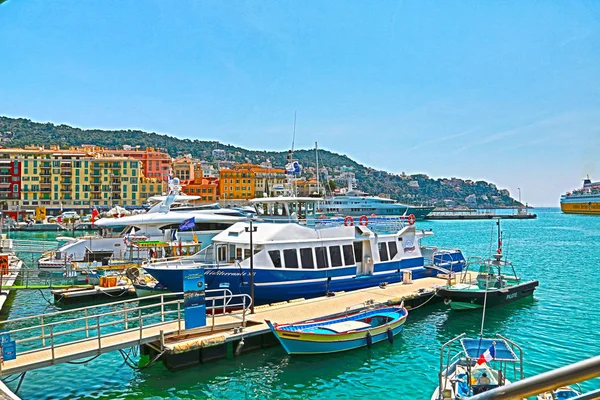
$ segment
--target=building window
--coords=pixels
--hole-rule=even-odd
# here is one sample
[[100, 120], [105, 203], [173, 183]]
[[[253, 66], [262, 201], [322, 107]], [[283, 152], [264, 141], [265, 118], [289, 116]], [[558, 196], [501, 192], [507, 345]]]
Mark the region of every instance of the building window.
[[14, 193], [18, 192], [18, 184], [14, 184], [13, 187], [13, 192], [16, 192]]

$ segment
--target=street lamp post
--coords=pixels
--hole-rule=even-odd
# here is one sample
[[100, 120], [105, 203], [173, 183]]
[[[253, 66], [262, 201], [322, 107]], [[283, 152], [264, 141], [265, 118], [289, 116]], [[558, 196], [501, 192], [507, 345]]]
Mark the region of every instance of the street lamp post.
[[249, 241], [250, 243], [250, 280], [250, 292], [251, 302], [250, 313], [254, 315], [254, 306], [255, 302], [254, 289], [254, 264], [253, 260], [254, 256], [253, 241], [253, 232], [256, 232], [257, 228], [253, 226], [253, 221], [249, 219], [249, 227], [245, 227], [245, 231], [250, 233]]

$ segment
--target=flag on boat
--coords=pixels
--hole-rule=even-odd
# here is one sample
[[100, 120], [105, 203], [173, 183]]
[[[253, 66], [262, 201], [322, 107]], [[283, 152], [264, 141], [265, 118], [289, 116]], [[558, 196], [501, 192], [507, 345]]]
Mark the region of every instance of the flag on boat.
[[490, 361], [494, 359], [495, 357], [495, 349], [494, 345], [492, 345], [479, 357], [477, 361], [477, 365], [480, 365]]
[[193, 217], [186, 220], [185, 220], [180, 224], [179, 229], [181, 231], [192, 229], [195, 227], [195, 217]]
[[96, 207], [94, 207], [94, 208], [91, 215], [91, 222], [93, 228], [94, 226], [96, 217], [98, 217], [99, 213]]

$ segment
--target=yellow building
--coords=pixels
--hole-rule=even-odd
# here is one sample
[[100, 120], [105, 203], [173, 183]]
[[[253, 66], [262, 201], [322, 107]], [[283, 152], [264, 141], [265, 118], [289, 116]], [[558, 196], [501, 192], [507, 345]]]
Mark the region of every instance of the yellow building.
[[268, 197], [273, 197], [281, 194], [281, 188], [283, 188], [287, 181], [286, 171], [284, 169], [259, 166], [253, 166], [252, 169], [255, 175], [255, 192], [258, 197], [266, 195]]
[[199, 162], [195, 161], [190, 158], [186, 157], [179, 157], [181, 158], [174, 159], [171, 164], [172, 176], [179, 178], [181, 182], [189, 182], [193, 181], [195, 177], [194, 174], [196, 164], [200, 164]]
[[49, 149], [34, 147], [27, 147], [23, 149], [2, 149], [2, 157], [18, 161], [21, 166], [21, 190], [20, 203], [15, 206], [21, 209], [34, 209], [38, 207], [46, 207], [49, 215], [58, 214], [62, 210], [72, 210], [85, 213], [95, 206], [106, 207], [119, 206], [141, 206], [139, 182], [141, 175], [141, 163], [133, 158], [97, 155], [85, 149], [60, 150], [54, 146]]
[[230, 169], [222, 169], [220, 172], [219, 186], [220, 200], [247, 200], [255, 197], [255, 174], [253, 168], [257, 166], [250, 164], [239, 164]]
[[148, 178], [142, 177], [140, 181], [140, 197], [142, 202], [146, 202], [149, 197], [159, 195], [166, 194], [167, 190], [167, 183], [163, 180], [159, 178]]

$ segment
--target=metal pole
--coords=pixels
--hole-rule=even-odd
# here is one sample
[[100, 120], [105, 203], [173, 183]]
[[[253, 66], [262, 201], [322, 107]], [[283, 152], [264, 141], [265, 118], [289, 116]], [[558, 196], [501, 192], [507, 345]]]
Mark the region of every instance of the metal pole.
[[249, 239], [250, 243], [250, 253], [251, 251], [250, 258], [250, 295], [252, 302], [250, 306], [250, 313], [254, 315], [254, 297], [255, 299], [254, 292], [254, 260], [253, 237], [253, 233], [256, 229], [253, 225], [253, 221], [249, 219], [249, 229], [247, 226], [246, 230], [250, 235]]
[[53, 330], [53, 326], [51, 324], [49, 327], [50, 331], [51, 349], [52, 361], [54, 362], [55, 357], [54, 346]]
[[489, 391], [470, 398], [471, 400], [508, 399], [517, 399], [526, 398], [567, 385], [591, 379], [600, 376], [600, 356], [596, 356], [567, 366], [556, 369], [504, 386]]
[[96, 318], [97, 321], [96, 322], [97, 335], [98, 343], [98, 351], [100, 354], [101, 346], [101, 341], [100, 328], [100, 324], [99, 320], [100, 318], [98, 315]]

